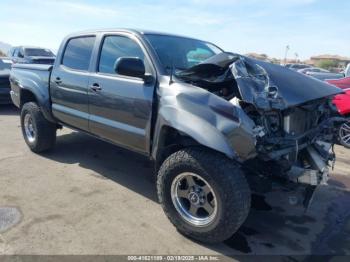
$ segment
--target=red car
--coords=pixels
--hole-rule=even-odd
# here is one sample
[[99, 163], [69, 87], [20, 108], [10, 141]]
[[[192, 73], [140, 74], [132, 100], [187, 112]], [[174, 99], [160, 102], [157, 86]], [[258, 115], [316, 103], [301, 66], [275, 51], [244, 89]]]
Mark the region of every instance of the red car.
[[[336, 86], [344, 90], [345, 92], [346, 93], [335, 96], [333, 102], [336, 106], [338, 110], [338, 111], [341, 115], [350, 117], [350, 77], [346, 77], [346, 78], [330, 80], [326, 80], [328, 83]], [[344, 123], [340, 126], [339, 133], [339, 140], [342, 145], [348, 148], [350, 148], [350, 119], [349, 121]]]
[[333, 79], [327, 80], [325, 81], [336, 86], [342, 89], [350, 89], [350, 77], [347, 77], [339, 79]]

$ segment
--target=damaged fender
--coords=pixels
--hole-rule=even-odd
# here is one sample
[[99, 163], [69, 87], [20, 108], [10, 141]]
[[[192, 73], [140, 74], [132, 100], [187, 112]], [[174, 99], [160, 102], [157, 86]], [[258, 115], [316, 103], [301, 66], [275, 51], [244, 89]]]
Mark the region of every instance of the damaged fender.
[[241, 108], [201, 88], [185, 83], [174, 83], [169, 86], [159, 88], [159, 110], [156, 123], [154, 135], [155, 140], [153, 144], [152, 156], [155, 160], [158, 153], [162, 148], [162, 129], [165, 127], [170, 127], [178, 131], [183, 135], [190, 137], [200, 144], [224, 154], [228, 157], [241, 162], [256, 156], [255, 145], [256, 145], [255, 124], [245, 113]]

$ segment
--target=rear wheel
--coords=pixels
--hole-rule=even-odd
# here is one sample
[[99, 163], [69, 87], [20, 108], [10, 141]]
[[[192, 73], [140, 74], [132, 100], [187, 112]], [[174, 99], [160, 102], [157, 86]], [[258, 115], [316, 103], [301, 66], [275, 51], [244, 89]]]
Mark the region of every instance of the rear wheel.
[[341, 144], [342, 145], [347, 148], [350, 148], [350, 121], [349, 121], [342, 124], [339, 129], [339, 141]]
[[26, 143], [32, 151], [38, 153], [50, 150], [54, 147], [56, 139], [56, 131], [57, 129], [55, 124], [46, 120], [41, 111], [39, 106], [35, 102], [30, 102], [23, 105], [21, 112], [21, 126], [23, 135]]
[[191, 148], [178, 151], [166, 159], [159, 170], [157, 182], [158, 197], [166, 214], [170, 220], [179, 231], [185, 235], [203, 242], [213, 243], [225, 240], [233, 235], [239, 228], [245, 220], [250, 210], [250, 202], [251, 196], [248, 184], [242, 172], [237, 164], [218, 153], [199, 148]]

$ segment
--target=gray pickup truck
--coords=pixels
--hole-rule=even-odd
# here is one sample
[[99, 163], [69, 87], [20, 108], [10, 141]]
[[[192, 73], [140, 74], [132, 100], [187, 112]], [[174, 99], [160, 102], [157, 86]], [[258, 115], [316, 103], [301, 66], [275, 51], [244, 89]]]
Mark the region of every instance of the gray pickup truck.
[[211, 43], [190, 38], [153, 32], [130, 30], [110, 30], [79, 33], [68, 36], [62, 43], [54, 65], [14, 65], [10, 75], [12, 101], [21, 109], [21, 125], [25, 141], [33, 152], [40, 153], [53, 148], [56, 140], [56, 130], [65, 126], [76, 129], [149, 157], [154, 164], [157, 175], [157, 188], [159, 200], [167, 216], [181, 233], [204, 242], [216, 242], [225, 240], [238, 230], [250, 212], [251, 192], [255, 190], [259, 180], [270, 183], [277, 181], [314, 188], [321, 183], [327, 183], [328, 168], [335, 159], [333, 151], [335, 122], [345, 120], [335, 115], [335, 108], [330, 102], [333, 95], [341, 93], [340, 89], [285, 68], [232, 53], [228, 53]]

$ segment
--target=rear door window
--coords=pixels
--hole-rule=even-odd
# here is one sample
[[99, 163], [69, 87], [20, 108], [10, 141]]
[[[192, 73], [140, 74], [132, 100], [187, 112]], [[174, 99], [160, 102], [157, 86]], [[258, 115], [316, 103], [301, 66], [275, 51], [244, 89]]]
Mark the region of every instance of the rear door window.
[[83, 71], [88, 71], [95, 41], [96, 37], [94, 36], [90, 36], [88, 37], [84, 37], [74, 38], [69, 41], [66, 47], [63, 57], [62, 64], [67, 67], [71, 69]]

